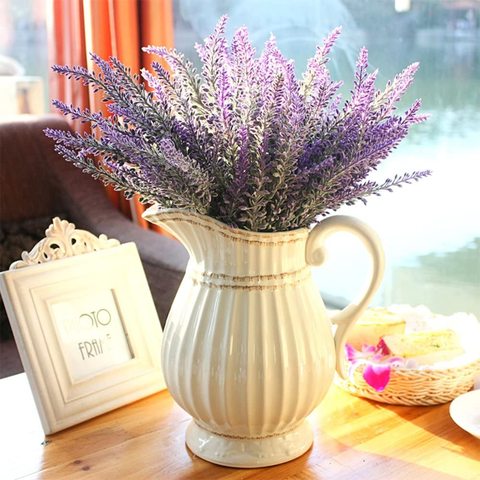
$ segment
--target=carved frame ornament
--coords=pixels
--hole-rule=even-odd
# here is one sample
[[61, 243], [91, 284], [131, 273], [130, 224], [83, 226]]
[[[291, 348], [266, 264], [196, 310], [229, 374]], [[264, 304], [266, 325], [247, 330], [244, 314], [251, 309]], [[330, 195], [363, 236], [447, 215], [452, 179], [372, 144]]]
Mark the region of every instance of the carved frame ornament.
[[45, 232], [46, 237], [37, 243], [30, 252], [24, 251], [21, 256], [21, 259], [11, 264], [10, 271], [32, 265], [44, 263], [63, 258], [66, 258], [119, 246], [120, 242], [116, 239], [109, 239], [104, 233], [98, 237], [87, 231], [74, 228], [75, 224], [71, 223], [66, 220], [62, 220], [56, 216]]

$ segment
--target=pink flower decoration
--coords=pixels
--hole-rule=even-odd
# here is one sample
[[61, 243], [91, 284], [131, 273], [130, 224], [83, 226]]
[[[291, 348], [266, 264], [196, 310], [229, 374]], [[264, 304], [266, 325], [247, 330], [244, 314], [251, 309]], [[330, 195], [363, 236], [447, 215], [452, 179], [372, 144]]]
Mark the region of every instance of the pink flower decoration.
[[405, 360], [400, 357], [392, 357], [385, 343], [381, 339], [377, 346], [367, 345], [363, 345], [361, 351], [356, 350], [353, 346], [347, 343], [345, 348], [347, 359], [350, 363], [349, 375], [352, 379], [354, 371], [361, 365], [365, 365], [363, 372], [363, 377], [366, 383], [377, 391], [383, 391], [390, 381], [391, 369], [394, 366], [400, 366], [405, 364]]
[[389, 364], [374, 364], [370, 363], [365, 366], [363, 373], [363, 377], [367, 384], [371, 386], [377, 391], [383, 391], [389, 382], [390, 379], [391, 367]]

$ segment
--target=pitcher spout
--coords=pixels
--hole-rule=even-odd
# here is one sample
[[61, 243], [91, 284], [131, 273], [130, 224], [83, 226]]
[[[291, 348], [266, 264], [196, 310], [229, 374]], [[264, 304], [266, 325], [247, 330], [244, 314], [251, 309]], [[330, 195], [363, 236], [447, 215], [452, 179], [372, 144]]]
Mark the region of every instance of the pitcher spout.
[[191, 235], [189, 231], [192, 228], [203, 228], [207, 229], [212, 228], [210, 224], [223, 224], [205, 215], [183, 209], [173, 208], [163, 208], [158, 205], [153, 205], [146, 210], [142, 215], [144, 219], [160, 227], [165, 230], [176, 238], [189, 250], [189, 239]]

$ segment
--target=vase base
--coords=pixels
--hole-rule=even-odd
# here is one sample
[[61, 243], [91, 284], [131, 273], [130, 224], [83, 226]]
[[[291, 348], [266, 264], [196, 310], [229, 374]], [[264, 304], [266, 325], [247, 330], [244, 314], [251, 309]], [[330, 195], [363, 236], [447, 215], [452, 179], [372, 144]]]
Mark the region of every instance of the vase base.
[[305, 453], [313, 443], [313, 433], [310, 425], [306, 419], [294, 429], [284, 434], [252, 439], [228, 437], [213, 433], [204, 429], [192, 420], [187, 429], [186, 436], [186, 444], [194, 454], [203, 459], [216, 464], [229, 467], [248, 468], [266, 467], [283, 463], [294, 459]]

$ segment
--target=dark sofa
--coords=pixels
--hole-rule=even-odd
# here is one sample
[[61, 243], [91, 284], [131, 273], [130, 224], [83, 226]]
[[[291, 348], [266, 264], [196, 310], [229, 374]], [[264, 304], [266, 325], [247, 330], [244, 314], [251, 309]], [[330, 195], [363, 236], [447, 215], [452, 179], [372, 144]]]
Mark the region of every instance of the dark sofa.
[[[106, 194], [102, 184], [74, 167], [54, 152], [52, 141], [44, 136], [43, 130], [47, 127], [68, 130], [69, 126], [62, 117], [55, 115], [26, 116], [0, 122], [0, 206], [1, 240], [3, 248], [7, 245], [10, 231], [21, 240], [29, 237], [28, 229], [41, 229], [42, 234], [53, 216], [60, 215], [80, 228], [88, 230], [97, 235], [104, 233], [110, 238], [116, 238], [122, 243], [132, 241], [137, 245], [160, 320], [163, 327], [171, 304], [184, 273], [188, 257], [187, 252], [179, 242], [140, 227], [129, 220], [112, 205]], [[2, 264], [10, 262], [7, 249], [2, 248]]]

